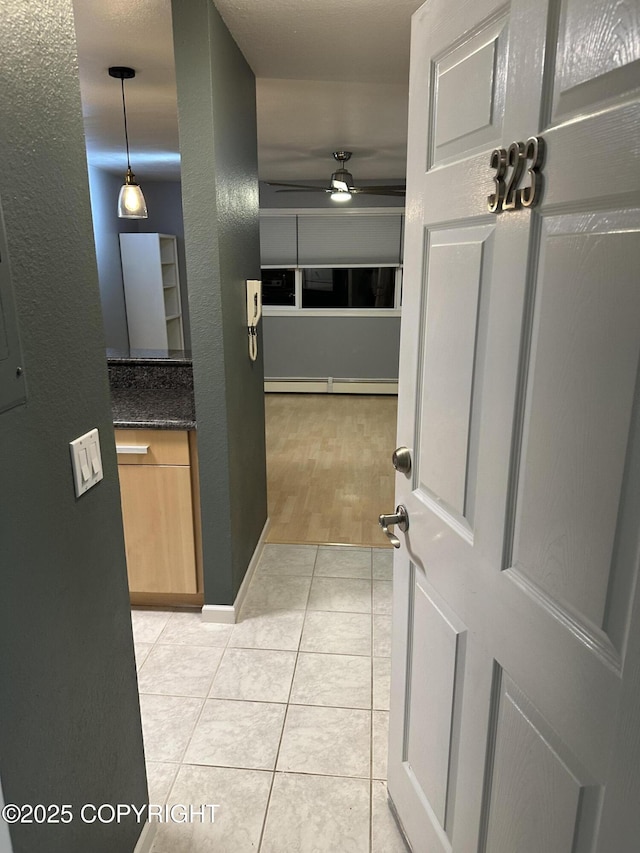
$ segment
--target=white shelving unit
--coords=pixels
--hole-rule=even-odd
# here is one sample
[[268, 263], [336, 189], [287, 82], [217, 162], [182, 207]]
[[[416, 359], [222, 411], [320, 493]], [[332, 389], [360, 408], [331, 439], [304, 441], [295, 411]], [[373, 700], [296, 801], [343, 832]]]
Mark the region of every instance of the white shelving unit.
[[176, 236], [156, 233], [124, 233], [119, 235], [130, 347], [134, 349], [184, 349], [184, 344]]

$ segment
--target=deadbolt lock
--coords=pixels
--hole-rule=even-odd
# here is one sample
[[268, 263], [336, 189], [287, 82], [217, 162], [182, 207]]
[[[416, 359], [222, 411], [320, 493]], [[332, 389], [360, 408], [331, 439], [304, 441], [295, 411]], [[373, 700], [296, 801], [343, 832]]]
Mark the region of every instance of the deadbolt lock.
[[410, 450], [407, 447], [401, 446], [394, 451], [392, 455], [392, 463], [395, 470], [402, 474], [409, 475], [412, 467], [411, 454]]

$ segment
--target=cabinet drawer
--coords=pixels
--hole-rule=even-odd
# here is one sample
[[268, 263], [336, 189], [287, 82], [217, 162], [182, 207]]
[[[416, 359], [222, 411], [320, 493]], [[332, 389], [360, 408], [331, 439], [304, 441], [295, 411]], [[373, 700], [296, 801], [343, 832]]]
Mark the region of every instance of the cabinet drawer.
[[135, 429], [131, 430], [115, 429], [115, 435], [116, 447], [119, 465], [190, 465], [188, 434], [186, 431], [177, 431], [157, 429]]

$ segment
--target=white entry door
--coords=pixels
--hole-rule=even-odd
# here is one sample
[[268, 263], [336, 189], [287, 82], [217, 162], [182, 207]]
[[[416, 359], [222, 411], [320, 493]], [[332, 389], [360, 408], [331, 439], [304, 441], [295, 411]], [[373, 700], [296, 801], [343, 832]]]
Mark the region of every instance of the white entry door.
[[[398, 444], [411, 449], [412, 472], [396, 476], [396, 495], [410, 519], [395, 560], [389, 774], [389, 793], [415, 853], [634, 853], [640, 849], [640, 478], [640, 5], [634, 0], [429, 0], [413, 18]], [[507, 192], [503, 211], [490, 212], [488, 196]]]

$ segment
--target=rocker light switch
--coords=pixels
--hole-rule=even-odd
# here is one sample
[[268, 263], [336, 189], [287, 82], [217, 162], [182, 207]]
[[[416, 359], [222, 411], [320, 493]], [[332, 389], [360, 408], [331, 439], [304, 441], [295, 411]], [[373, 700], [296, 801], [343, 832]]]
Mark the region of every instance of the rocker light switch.
[[79, 497], [103, 478], [98, 429], [94, 429], [84, 435], [70, 442], [70, 448], [76, 496]]
[[94, 476], [98, 475], [102, 476], [102, 469], [98, 441], [90, 444], [89, 453], [91, 464], [91, 469]]
[[88, 455], [86, 449], [81, 449], [79, 454], [80, 458], [80, 463], [82, 479], [83, 484], [89, 481], [91, 474], [88, 462]]

